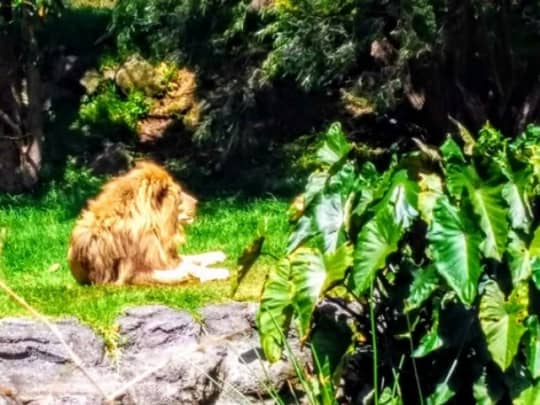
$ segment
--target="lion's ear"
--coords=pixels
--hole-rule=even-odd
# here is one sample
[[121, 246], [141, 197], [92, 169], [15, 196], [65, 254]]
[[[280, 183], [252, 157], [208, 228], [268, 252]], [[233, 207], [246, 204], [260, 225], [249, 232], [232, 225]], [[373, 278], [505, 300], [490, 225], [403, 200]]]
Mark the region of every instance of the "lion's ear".
[[154, 188], [153, 186], [152, 199], [154, 203], [154, 204], [157, 208], [161, 208], [163, 205], [165, 200], [170, 193], [171, 192], [170, 185], [166, 183], [162, 182], [156, 182]]

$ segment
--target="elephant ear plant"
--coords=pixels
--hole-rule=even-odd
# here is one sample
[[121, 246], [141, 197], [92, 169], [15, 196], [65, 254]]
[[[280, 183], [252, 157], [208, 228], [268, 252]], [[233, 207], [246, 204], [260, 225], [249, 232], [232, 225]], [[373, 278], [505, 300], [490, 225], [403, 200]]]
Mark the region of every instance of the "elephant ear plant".
[[[309, 176], [304, 193], [295, 200], [290, 211], [294, 229], [290, 235], [287, 254], [269, 273], [263, 291], [257, 320], [264, 352], [273, 362], [282, 356], [291, 322], [295, 324], [304, 343], [309, 343], [316, 361], [317, 385], [308, 397], [319, 404], [336, 402], [333, 384], [341, 379], [351, 356], [360, 356], [360, 363], [367, 375], [368, 395], [377, 403], [398, 403], [442, 404], [452, 399], [487, 404], [512, 401], [517, 404], [540, 403], [540, 325], [538, 314], [540, 279], [540, 231], [536, 202], [540, 187], [540, 127], [530, 125], [525, 132], [512, 141], [487, 124], [475, 137], [462, 126], [437, 149], [417, 142], [419, 148], [373, 162], [364, 158], [359, 148], [347, 140], [339, 124], [333, 124], [325, 134], [316, 156], [319, 168]], [[350, 333], [338, 333], [338, 328], [323, 328], [316, 320], [316, 307], [327, 297], [369, 309], [349, 323]]]

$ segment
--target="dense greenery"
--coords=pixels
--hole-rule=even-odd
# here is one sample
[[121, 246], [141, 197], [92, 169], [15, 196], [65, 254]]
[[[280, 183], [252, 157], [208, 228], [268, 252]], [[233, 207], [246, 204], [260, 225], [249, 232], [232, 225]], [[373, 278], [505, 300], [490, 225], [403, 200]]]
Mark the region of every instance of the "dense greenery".
[[126, 97], [120, 94], [112, 83], [105, 85], [101, 92], [94, 97], [89, 97], [82, 103], [80, 111], [80, 117], [82, 125], [91, 125], [93, 131], [99, 130], [111, 137], [115, 135], [109, 133], [115, 130], [118, 131], [127, 130], [134, 132], [139, 119], [148, 113], [149, 107], [147, 102], [143, 93], [139, 91], [130, 92]]
[[[475, 137], [459, 124], [458, 139], [450, 137], [437, 149], [421, 144], [419, 150], [393, 154], [389, 159], [373, 162], [362, 158], [354, 144], [348, 143], [338, 124], [328, 129], [317, 155], [320, 167], [309, 178], [305, 191], [291, 207], [292, 219], [296, 225], [289, 239], [288, 254], [270, 273], [264, 289], [258, 320], [264, 351], [271, 360], [281, 356], [290, 322], [293, 318], [302, 337], [310, 341], [320, 364], [319, 372], [336, 381], [353, 349], [364, 344], [359, 336], [369, 336], [373, 353], [372, 393], [376, 401], [383, 396], [388, 403], [444, 403], [455, 395], [462, 400], [494, 403], [511, 398], [516, 403], [529, 404], [538, 402], [540, 394], [538, 299], [540, 287], [540, 230], [536, 207], [540, 183], [539, 149], [540, 127], [531, 126], [512, 142], [488, 124]], [[369, 306], [371, 327], [363, 330], [360, 314], [348, 333], [337, 333], [335, 328], [320, 328], [315, 316], [317, 306], [324, 297], [337, 295]], [[335, 398], [320, 388], [318, 401], [331, 404]]]
[[[264, 99], [271, 93], [277, 95], [284, 82], [313, 95], [324, 92], [335, 109], [329, 116], [344, 115], [358, 123], [375, 111], [382, 121], [384, 114], [400, 119], [406, 114], [406, 122], [398, 122], [403, 130], [439, 140], [449, 128], [448, 114], [477, 130], [488, 119], [509, 134], [518, 134], [539, 112], [537, 70], [539, 7], [528, 1], [506, 2], [410, 0], [405, 1], [337, 0], [220, 1], [215, 0], [175, 2], [166, 0], [150, 1], [120, 1], [114, 11], [112, 28], [120, 48], [125, 52], [137, 51], [152, 57], [167, 57], [199, 67], [202, 84], [226, 86], [231, 97], [208, 97], [208, 119], [219, 122], [202, 126], [209, 131], [198, 133], [202, 138], [223, 137], [219, 142], [225, 144], [231, 140], [220, 133], [223, 127], [234, 137], [243, 135], [257, 138], [258, 133], [246, 133], [250, 126], [242, 123], [245, 112], [255, 121], [263, 111], [268, 112]], [[238, 106], [227, 111], [222, 110], [224, 101]], [[216, 81], [216, 73], [226, 80]], [[363, 108], [351, 109], [357, 103]]]

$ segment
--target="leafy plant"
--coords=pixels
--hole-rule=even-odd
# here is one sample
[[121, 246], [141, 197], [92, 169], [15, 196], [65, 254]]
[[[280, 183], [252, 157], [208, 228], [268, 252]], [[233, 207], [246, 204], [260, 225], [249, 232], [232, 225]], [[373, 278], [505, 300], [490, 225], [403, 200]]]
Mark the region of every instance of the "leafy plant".
[[243, 1], [219, 0], [188, 0], [179, 2], [171, 0], [119, 0], [114, 8], [111, 29], [116, 35], [117, 44], [121, 52], [129, 54], [134, 51], [141, 52], [146, 55], [159, 58], [171, 58], [186, 62], [209, 60], [218, 57], [227, 49], [228, 42], [235, 39], [238, 33], [243, 31], [248, 18], [249, 10], [248, 4]]
[[[356, 325], [345, 342], [338, 342], [335, 330], [321, 331], [315, 319], [318, 305], [327, 297], [339, 295], [364, 306], [369, 303], [372, 324], [370, 330], [374, 365], [371, 386], [375, 400], [394, 403], [444, 403], [453, 398], [493, 403], [502, 398], [511, 399], [517, 403], [535, 403], [540, 400], [539, 335], [537, 299], [540, 286], [540, 229], [535, 209], [540, 181], [537, 155], [540, 127], [530, 125], [517, 139], [510, 140], [486, 124], [476, 138], [459, 124], [457, 138], [449, 137], [437, 150], [421, 144], [422, 149], [395, 153], [390, 159], [373, 162], [362, 160], [355, 146], [348, 141], [339, 124], [333, 124], [325, 134], [317, 155], [319, 167], [309, 178], [305, 191], [290, 208], [295, 227], [290, 236], [288, 254], [269, 274], [263, 292], [258, 318], [262, 346], [268, 358], [274, 361], [282, 356], [286, 332], [294, 321], [303, 340], [308, 343], [316, 334], [318, 343], [313, 349], [322, 370], [330, 368], [335, 377], [342, 372], [353, 348], [367, 345], [357, 337], [367, 323], [360, 314], [354, 318]], [[327, 349], [341, 347], [341, 351]]]
[[309, 90], [318, 89], [330, 83], [343, 77], [354, 64], [356, 60], [359, 43], [354, 27], [358, 23], [354, 0], [296, 0], [294, 1], [277, 1], [271, 12], [275, 20], [269, 24], [258, 34], [262, 37], [270, 37], [273, 43], [272, 50], [267, 56], [263, 64], [263, 69], [269, 77], [281, 77], [292, 76], [302, 88]]
[[127, 96], [123, 96], [113, 83], [107, 83], [96, 95], [86, 96], [80, 108], [79, 115], [83, 124], [90, 124], [95, 128], [108, 132], [115, 129], [126, 130], [134, 132], [136, 128], [138, 120], [147, 114], [149, 110], [149, 105], [144, 94], [140, 91], [134, 90], [130, 92]]

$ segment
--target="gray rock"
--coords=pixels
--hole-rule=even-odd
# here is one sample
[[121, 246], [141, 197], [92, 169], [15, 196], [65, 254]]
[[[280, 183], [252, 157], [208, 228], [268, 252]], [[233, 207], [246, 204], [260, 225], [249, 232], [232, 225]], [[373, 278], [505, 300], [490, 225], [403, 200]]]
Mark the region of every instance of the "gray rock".
[[[57, 337], [42, 323], [26, 319], [8, 318], [0, 321], [0, 376], [2, 376], [2, 384], [17, 394], [17, 398], [21, 398], [30, 403], [81, 403], [80, 399], [69, 399], [76, 397], [97, 399], [99, 404], [100, 394], [70, 359]], [[112, 390], [117, 381], [106, 366], [103, 341], [90, 329], [73, 319], [58, 321], [56, 326], [66, 342], [78, 355], [84, 365], [95, 378], [99, 380], [101, 385]]]
[[[88, 372], [92, 374], [108, 396], [136, 377], [142, 378], [116, 399], [123, 404], [236, 404], [249, 402], [264, 403], [268, 400], [269, 386], [279, 389], [296, 376], [287, 360], [271, 364], [264, 359], [255, 327], [256, 304], [233, 303], [205, 307], [201, 312], [203, 323], [197, 323], [189, 313], [157, 305], [130, 308], [118, 318], [120, 345], [114, 368], [105, 353], [103, 341], [92, 330], [71, 319], [57, 322], [57, 326], [65, 340], [80, 357]], [[8, 318], [0, 321], [0, 388], [6, 388], [15, 393], [17, 401], [32, 404], [100, 404], [104, 402], [103, 396], [73, 363], [57, 339], [44, 324], [31, 320]], [[0, 405], [10, 405], [17, 402], [0, 391]], [[293, 347], [298, 347], [297, 340]]]
[[[23, 364], [44, 362], [62, 364], [69, 362], [69, 357], [55, 335], [43, 323], [27, 319], [13, 318], [6, 318], [0, 322], [0, 366], [3, 359], [11, 359]], [[105, 353], [103, 341], [89, 328], [84, 326], [74, 319], [67, 319], [58, 322], [56, 326], [66, 342], [76, 351], [83, 362], [88, 365], [97, 365], [103, 362]]]
[[203, 320], [203, 328], [205, 333], [209, 335], [239, 335], [252, 336], [255, 331], [255, 317], [258, 306], [253, 303], [236, 302], [238, 303], [233, 303], [218, 305], [211, 305], [202, 309], [201, 313]]
[[[256, 330], [255, 318], [258, 305], [251, 303], [232, 303], [230, 304], [208, 306], [201, 311], [203, 319], [203, 329], [209, 336], [220, 336], [225, 338], [215, 343], [223, 346], [226, 350], [226, 354], [223, 364], [225, 379], [224, 389], [217, 404], [225, 405], [238, 403], [240, 393], [244, 396], [257, 398], [257, 404], [269, 397], [269, 390], [273, 388], [280, 391], [287, 381], [296, 377], [291, 364], [284, 359], [273, 364], [267, 361], [260, 346], [259, 336]], [[300, 362], [306, 361], [306, 354], [299, 350], [298, 338], [292, 338], [291, 345], [295, 348], [294, 352]]]
[[133, 159], [130, 152], [127, 147], [127, 146], [120, 142], [114, 143], [106, 141], [103, 146], [103, 150], [91, 159], [90, 164], [89, 164], [93, 172], [98, 175], [103, 175], [116, 174], [129, 168]]
[[196, 345], [188, 345], [182, 348], [177, 347], [176, 350], [167, 349], [160, 353], [155, 353], [150, 361], [124, 364], [123, 371], [123, 376], [129, 379], [153, 367], [166, 365], [134, 386], [130, 393], [131, 398], [135, 404], [205, 404], [214, 403], [221, 392], [221, 387], [224, 376], [221, 364], [225, 353], [219, 348], [209, 348], [203, 352], [197, 351]]
[[186, 344], [196, 342], [201, 333], [201, 327], [193, 318], [189, 313], [172, 309], [164, 306], [156, 305], [131, 308], [126, 310], [124, 315], [118, 319], [119, 331], [124, 353], [133, 356], [146, 355], [148, 351], [165, 347], [181, 347]]
[[119, 320], [121, 341], [124, 342], [119, 364], [120, 372], [124, 380], [129, 380], [149, 370], [157, 370], [131, 389], [130, 398], [137, 404], [160, 404], [183, 403], [197, 404], [210, 403], [221, 391], [220, 381], [224, 378], [221, 366], [225, 352], [219, 348], [212, 347], [202, 353], [198, 340], [201, 330], [200, 324], [196, 323], [190, 314], [162, 306], [145, 306], [129, 309]]
[[133, 55], [126, 60], [116, 71], [115, 80], [116, 83], [127, 95], [130, 91], [137, 90], [143, 91], [147, 96], [153, 96], [165, 90], [166, 81], [164, 76], [164, 72], [161, 72], [152, 65], [151, 63], [137, 55]]

